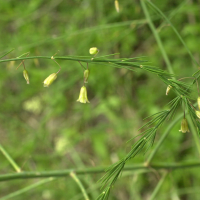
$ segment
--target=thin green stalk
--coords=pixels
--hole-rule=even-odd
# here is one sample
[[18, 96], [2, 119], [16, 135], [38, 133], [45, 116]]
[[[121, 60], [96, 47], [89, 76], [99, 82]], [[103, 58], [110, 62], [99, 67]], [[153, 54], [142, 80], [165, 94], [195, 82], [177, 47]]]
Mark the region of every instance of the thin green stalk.
[[[37, 59], [35, 58], [39, 59], [37, 58], [42, 59], [51, 59], [51, 56], [32, 56], [28, 57], [20, 57], [8, 59], [0, 60], [0, 64], [2, 62], [14, 61], [18, 61], [32, 59]], [[91, 62], [91, 58], [90, 60], [88, 56], [88, 59], [84, 59], [80, 57], [80, 59], [77, 55], [77, 57], [70, 57], [64, 56], [62, 57], [54, 57], [54, 59], [62, 59], [67, 60], [78, 61], [87, 62]]]
[[183, 114], [180, 114], [174, 121], [173, 119], [173, 123], [172, 121], [170, 125], [169, 124], [166, 130], [163, 135], [162, 135], [160, 139], [157, 143], [155, 147], [152, 151], [148, 158], [147, 159], [145, 163], [147, 166], [148, 166], [156, 153], [166, 138], [170, 132], [171, 130], [176, 124], [183, 116]]
[[77, 183], [81, 190], [85, 199], [85, 200], [89, 200], [89, 198], [85, 189], [81, 182], [74, 172], [71, 172], [70, 175], [75, 182]]
[[[131, 63], [133, 63], [134, 65], [134, 62], [127, 62], [123, 61], [122, 63], [123, 58], [117, 59], [103, 59], [95, 58], [93, 59], [89, 56], [84, 59], [83, 57], [76, 56], [61, 56], [57, 57], [54, 57], [55, 60], [64, 60], [75, 61], [79, 61], [89, 63], [110, 63], [108, 62], [120, 64], [127, 65]], [[1, 62], [18, 61], [32, 59], [51, 59], [51, 56], [33, 56], [29, 57], [25, 57], [15, 58], [0, 60], [0, 64]], [[141, 63], [139, 63], [140, 61], [135, 62], [135, 67], [136, 66], [139, 66], [136, 68], [140, 68], [140, 64], [143, 64], [141, 59]], [[132, 60], [136, 59], [137, 58], [132, 58]], [[142, 58], [141, 56], [140, 58]], [[131, 60], [130, 58], [129, 60]]]
[[168, 172], [165, 172], [160, 180], [157, 185], [150, 197], [149, 200], [154, 200], [160, 189], [162, 185], [165, 180], [165, 179], [167, 176]]
[[26, 187], [15, 192], [9, 194], [1, 198], [0, 199], [1, 200], [5, 200], [15, 197], [19, 195], [21, 195], [26, 192], [37, 187], [41, 185], [49, 182], [54, 180], [56, 179], [51, 177], [40, 181], [38, 181], [38, 182]]
[[171, 184], [170, 195], [167, 196], [170, 196], [172, 200], [180, 200], [178, 195], [177, 188], [177, 184], [175, 179], [174, 178], [173, 174], [172, 173], [168, 174], [170, 175]]
[[[155, 6], [151, 1], [147, 1], [145, 0], [149, 5], [153, 7], [165, 20], [169, 23], [174, 31], [178, 37], [179, 39], [182, 43], [186, 49], [192, 60], [196, 65], [199, 65], [197, 61], [195, 59], [191, 52], [184, 41], [181, 36], [171, 22], [158, 7]], [[144, 1], [144, 0], [140, 0], [143, 1]]]
[[[52, 177], [65, 177], [71, 173], [72, 172], [73, 172], [79, 175], [89, 174], [104, 173], [105, 171], [108, 167], [93, 167], [95, 168], [77, 169], [70, 169], [66, 170], [50, 171], [28, 172], [12, 173], [8, 174], [0, 175], [0, 181], [6, 181], [16, 179], [28, 179], [33, 178]], [[157, 169], [155, 170], [162, 169], [175, 170], [179, 169], [188, 168], [200, 167], [200, 162], [198, 161], [199, 162], [181, 163], [176, 163], [160, 164], [156, 164], [156, 163], [151, 165], [151, 168], [150, 170], [148, 166], [144, 166], [144, 164], [133, 165], [125, 166], [124, 169], [126, 171], [132, 171], [140, 169], [145, 169], [151, 171], [152, 171], [152, 169]]]
[[20, 57], [8, 59], [0, 60], [0, 64], [2, 62], [17, 61], [25, 60], [30, 59], [42, 58], [43, 59], [51, 59], [51, 56], [32, 56], [30, 57]]
[[[77, 152], [73, 147], [72, 149], [71, 156], [77, 167], [78, 166], [82, 168], [86, 167], [85, 166], [85, 165], [82, 161], [79, 154]], [[91, 185], [93, 185], [97, 184], [93, 181], [92, 176], [88, 175], [85, 179], [85, 182], [89, 188]], [[94, 189], [90, 194], [92, 199], [96, 199], [94, 198], [99, 195], [98, 191]]]
[[174, 74], [172, 67], [172, 66], [168, 57], [165, 51], [164, 47], [157, 31], [152, 21], [147, 8], [144, 0], [140, 0], [141, 5], [145, 15], [148, 21], [149, 26], [156, 40], [161, 51], [163, 57], [166, 63], [168, 70], [171, 74]]
[[187, 118], [190, 129], [192, 134], [197, 148], [198, 154], [200, 157], [200, 142], [196, 128], [195, 128], [193, 123], [190, 117]]
[[0, 59], [10, 53], [14, 50], [14, 48], [10, 50], [4, 54], [0, 56]]
[[[88, 194], [89, 192], [90, 194], [94, 191], [92, 190], [98, 190], [100, 186], [99, 187], [99, 183], [96, 183], [92, 185], [86, 190]], [[82, 194], [78, 193], [80, 194], [77, 194], [72, 198], [69, 200], [80, 200], [81, 199], [82, 200]], [[90, 197], [92, 198], [90, 199], [96, 199], [94, 198]], [[99, 194], [98, 192], [97, 196]]]
[[48, 44], [48, 43], [52, 44], [52, 42], [58, 42], [56, 41], [61, 40], [64, 38], [65, 40], [69, 40], [73, 37], [78, 37], [76, 36], [81, 35], [86, 33], [95, 32], [95, 30], [98, 34], [98, 31], [120, 27], [141, 24], [145, 24], [146, 22], [145, 18], [140, 20], [133, 20], [124, 22], [110, 23], [102, 25], [99, 25], [87, 28], [80, 29], [76, 31], [70, 32], [69, 32], [66, 34], [61, 35], [57, 37], [52, 40], [52, 38], [53, 37], [50, 37], [46, 39], [38, 41], [34, 43], [29, 44], [22, 46], [22, 49], [28, 49], [36, 47], [40, 45]]
[[[169, 15], [168, 18], [171, 20], [176, 14], [180, 12], [185, 5], [189, 0], [186, 0], [182, 2], [178, 5], [179, 6], [174, 9], [173, 10]], [[159, 32], [162, 28], [163, 27], [168, 24], [167, 23], [166, 21], [163, 21], [159, 26], [157, 29], [157, 32]]]
[[12, 166], [17, 172], [21, 172], [21, 169], [20, 168], [12, 158], [3, 147], [0, 143], [0, 150], [2, 153]]

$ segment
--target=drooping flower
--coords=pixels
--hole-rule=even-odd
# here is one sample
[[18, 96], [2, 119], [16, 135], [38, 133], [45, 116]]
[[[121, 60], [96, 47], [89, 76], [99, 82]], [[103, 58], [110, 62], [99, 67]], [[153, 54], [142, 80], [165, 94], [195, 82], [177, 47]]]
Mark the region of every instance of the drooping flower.
[[168, 86], [166, 90], [166, 95], [168, 95], [172, 87], [173, 86], [169, 85]]
[[181, 126], [181, 130], [178, 130], [183, 133], [189, 132], [188, 124], [186, 119], [184, 119], [186, 118], [182, 119]]
[[85, 86], [82, 86], [80, 92], [79, 97], [77, 101], [81, 103], [91, 103], [88, 101], [87, 94], [87, 90]]
[[57, 77], [57, 73], [54, 73], [50, 75], [44, 80], [43, 84], [44, 82], [44, 87], [48, 87], [55, 81]]
[[197, 100], [198, 107], [200, 110], [200, 97], [198, 97]]
[[119, 13], [119, 4], [118, 0], [115, 0], [115, 8], [118, 13]]
[[23, 73], [23, 75], [28, 85], [30, 83], [29, 80], [29, 78], [27, 70], [24, 70]]
[[200, 111], [195, 110], [197, 111], [195, 111], [197, 117], [200, 119]]

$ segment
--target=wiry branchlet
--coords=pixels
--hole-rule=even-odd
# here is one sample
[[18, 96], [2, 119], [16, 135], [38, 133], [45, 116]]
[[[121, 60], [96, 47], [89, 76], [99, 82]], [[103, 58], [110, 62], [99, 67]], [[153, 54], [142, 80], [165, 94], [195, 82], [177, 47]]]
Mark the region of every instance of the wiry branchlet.
[[87, 83], [89, 76], [90, 71], [88, 69], [84, 71], [84, 83]]
[[200, 119], [200, 111], [195, 110], [197, 111], [195, 111], [197, 117]]
[[23, 73], [23, 75], [28, 85], [30, 83], [29, 80], [29, 78], [27, 70], [24, 70]]
[[183, 133], [189, 132], [188, 124], [186, 118], [184, 118], [181, 123], [181, 130], [178, 130]]
[[93, 47], [89, 49], [89, 53], [92, 55], [97, 54], [99, 51], [97, 47]]
[[172, 87], [173, 86], [169, 85], [168, 86], [166, 90], [166, 95], [168, 95]]
[[50, 75], [44, 80], [43, 84], [44, 82], [44, 87], [48, 87], [55, 81], [57, 77], [57, 73], [54, 73]]
[[119, 4], [118, 0], [115, 0], [115, 8], [118, 13], [119, 13]]
[[197, 100], [197, 102], [199, 110], [200, 110], [200, 97], [198, 97]]
[[87, 94], [87, 90], [85, 86], [82, 86], [81, 90], [80, 91], [79, 97], [77, 101], [81, 103], [91, 103], [88, 101]]

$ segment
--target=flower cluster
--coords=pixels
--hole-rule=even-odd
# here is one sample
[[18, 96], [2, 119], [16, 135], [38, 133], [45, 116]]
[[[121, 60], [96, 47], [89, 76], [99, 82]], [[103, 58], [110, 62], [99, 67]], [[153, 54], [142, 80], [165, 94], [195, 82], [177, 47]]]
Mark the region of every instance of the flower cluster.
[[[83, 75], [84, 79], [84, 83], [82, 87], [81, 88], [80, 92], [79, 97], [77, 100], [78, 102], [83, 103], [90, 103], [87, 96], [87, 88], [85, 86], [86, 83], [88, 83], [88, 80], [90, 72], [88, 68], [88, 62], [87, 65], [87, 69], [84, 69], [83, 64], [82, 66], [81, 62], [79, 62], [83, 69], [84, 70]], [[96, 55], [94, 57], [98, 54], [99, 51], [97, 47], [93, 47], [89, 49], [89, 53], [92, 55]]]
[[[81, 103], [90, 103], [87, 96], [87, 89], [85, 85], [87, 82], [88, 84], [88, 80], [90, 72], [88, 68], [88, 64], [87, 63], [87, 68], [86, 70], [80, 62], [79, 62], [83, 68], [84, 72], [83, 71], [84, 82], [83, 86], [81, 88], [78, 100], [77, 101]], [[53, 55], [51, 58], [53, 60], [54, 60], [60, 68], [58, 72], [50, 74], [47, 78], [43, 81], [44, 87], [48, 87], [57, 79], [57, 75], [60, 71], [61, 69], [61, 67], [55, 60]], [[22, 63], [23, 63], [24, 66], [23, 75], [28, 85], [30, 83], [29, 78], [28, 72], [25, 67], [24, 63], [24, 59], [17, 68], [17, 70]], [[98, 53], [99, 51], [97, 47], [93, 47], [89, 49], [89, 53], [95, 57]]]
[[[53, 73], [46, 78], [43, 83], [44, 83], [44, 87], [48, 87], [56, 80], [57, 76], [58, 73], [60, 72], [61, 68], [59, 64], [54, 60], [54, 58], [52, 55], [51, 59], [53, 60], [58, 64], [60, 68], [58, 72], [56, 73]], [[30, 83], [29, 78], [28, 72], [25, 67], [24, 61], [24, 59], [16, 69], [18, 69], [21, 64], [23, 63], [24, 68], [23, 73], [23, 75], [28, 85]]]

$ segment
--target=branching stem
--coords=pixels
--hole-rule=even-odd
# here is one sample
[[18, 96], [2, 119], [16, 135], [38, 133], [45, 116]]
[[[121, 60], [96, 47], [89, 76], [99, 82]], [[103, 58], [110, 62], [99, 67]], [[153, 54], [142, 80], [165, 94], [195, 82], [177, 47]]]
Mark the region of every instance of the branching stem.
[[76, 173], [72, 172], [71, 171], [70, 175], [75, 182], [77, 183], [81, 190], [85, 199], [85, 200], [89, 200], [89, 198], [85, 189], [83, 185], [77, 176]]
[[166, 138], [170, 132], [171, 130], [182, 117], [183, 115], [181, 114], [174, 120], [173, 121], [168, 127], [164, 133], [161, 137], [159, 141], [156, 143], [155, 148], [154, 148], [149, 156], [146, 161], [146, 164], [148, 167], [153, 158], [156, 153]]
[[167, 66], [168, 70], [171, 74], [174, 74], [172, 66], [168, 57], [165, 51], [164, 47], [157, 31], [153, 23], [149, 14], [149, 12], [146, 6], [145, 0], [140, 0], [141, 5], [144, 13], [148, 22], [150, 28], [155, 38], [160, 49], [162, 54]]
[[[79, 175], [88, 174], [104, 173], [107, 168], [108, 167], [93, 167], [95, 168], [77, 169], [72, 169], [64, 170], [52, 171], [30, 172], [26, 172], [24, 171], [19, 173], [15, 173], [0, 175], [0, 181], [6, 181], [16, 179], [29, 179], [33, 178], [52, 177], [64, 177], [67, 175], [68, 175], [73, 172]], [[186, 168], [192, 168], [199, 167], [200, 169], [200, 162], [198, 161], [199, 162], [181, 163], [176, 163], [160, 164], [156, 164], [156, 163], [151, 165], [151, 168], [158, 170], [160, 169], [173, 170], [181, 169]], [[140, 169], [145, 169], [150, 172], [153, 171], [147, 166], [142, 165], [144, 164], [139, 164], [137, 165], [133, 165], [125, 166], [123, 170], [128, 171], [132, 171]]]
[[17, 172], [21, 172], [21, 169], [20, 168], [13, 159], [3, 147], [0, 143], [0, 150], [2, 153], [12, 166]]

